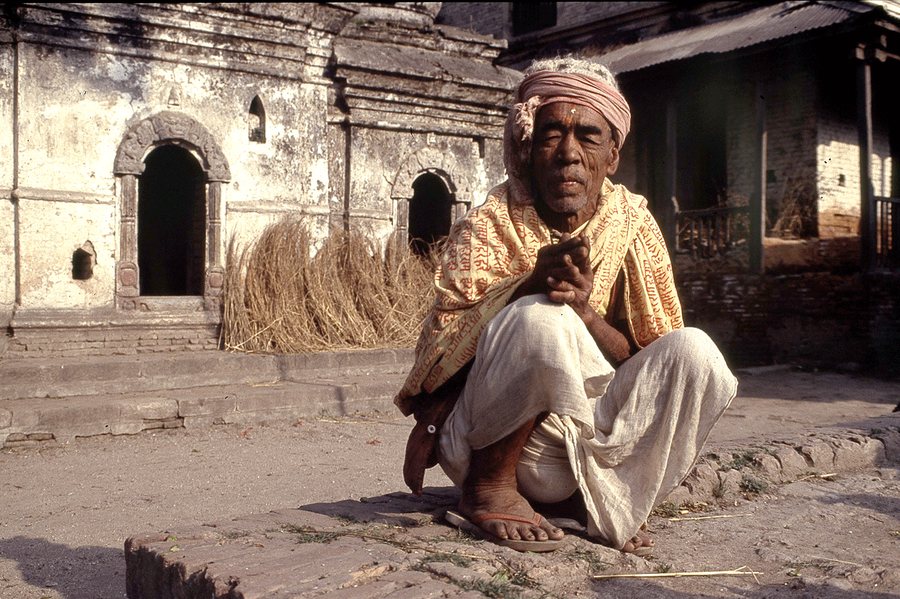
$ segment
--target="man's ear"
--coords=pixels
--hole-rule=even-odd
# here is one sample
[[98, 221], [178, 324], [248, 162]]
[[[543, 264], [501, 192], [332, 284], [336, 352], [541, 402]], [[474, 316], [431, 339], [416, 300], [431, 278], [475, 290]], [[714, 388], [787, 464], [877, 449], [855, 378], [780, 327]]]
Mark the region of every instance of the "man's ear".
[[607, 176], [615, 174], [617, 170], [619, 163], [619, 150], [617, 146], [613, 145], [610, 150], [608, 161]]

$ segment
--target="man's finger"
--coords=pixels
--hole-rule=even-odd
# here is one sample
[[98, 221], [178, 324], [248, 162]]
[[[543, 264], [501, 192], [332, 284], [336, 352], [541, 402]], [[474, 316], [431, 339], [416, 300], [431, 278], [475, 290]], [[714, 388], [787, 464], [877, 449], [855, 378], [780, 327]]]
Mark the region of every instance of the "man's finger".
[[553, 290], [547, 293], [548, 299], [553, 302], [559, 304], [568, 304], [574, 302], [576, 298], [576, 295], [574, 291], [561, 291]]

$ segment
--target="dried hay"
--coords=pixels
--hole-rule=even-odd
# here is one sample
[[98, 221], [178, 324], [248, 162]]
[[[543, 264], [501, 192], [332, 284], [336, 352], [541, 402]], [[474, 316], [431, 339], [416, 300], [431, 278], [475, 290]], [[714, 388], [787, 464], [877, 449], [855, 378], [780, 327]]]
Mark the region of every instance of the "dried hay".
[[300, 353], [344, 349], [414, 346], [433, 296], [432, 287], [434, 253], [424, 259], [414, 255], [403, 240], [392, 238], [384, 251], [361, 234], [340, 232], [331, 235], [313, 258], [310, 254], [311, 238], [304, 224], [298, 218], [288, 218], [267, 227], [256, 242], [238, 253], [233, 238], [229, 245], [224, 300], [223, 336], [226, 349], [250, 352], [281, 353]]

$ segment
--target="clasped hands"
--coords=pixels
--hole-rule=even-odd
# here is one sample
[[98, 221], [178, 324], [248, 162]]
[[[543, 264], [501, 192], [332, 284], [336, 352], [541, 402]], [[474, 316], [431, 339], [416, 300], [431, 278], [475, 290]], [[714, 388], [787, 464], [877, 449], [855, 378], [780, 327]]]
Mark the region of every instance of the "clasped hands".
[[587, 324], [596, 314], [590, 306], [589, 299], [593, 288], [594, 274], [590, 264], [590, 241], [586, 235], [571, 236], [567, 233], [563, 233], [558, 243], [542, 247], [538, 252], [535, 266], [531, 274], [520, 287], [516, 295], [520, 297], [532, 294], [545, 294], [552, 302], [570, 305], [579, 317]]

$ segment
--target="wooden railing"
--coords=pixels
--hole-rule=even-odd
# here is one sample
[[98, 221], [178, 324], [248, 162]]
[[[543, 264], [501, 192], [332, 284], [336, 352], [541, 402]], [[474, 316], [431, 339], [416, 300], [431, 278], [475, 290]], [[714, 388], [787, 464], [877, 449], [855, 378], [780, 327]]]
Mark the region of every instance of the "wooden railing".
[[875, 245], [875, 260], [876, 266], [881, 268], [896, 269], [900, 268], [900, 198], [876, 196], [875, 201], [876, 226]]
[[749, 207], [720, 207], [703, 209], [676, 211], [676, 222], [675, 252], [687, 253], [696, 258], [711, 258], [725, 254], [732, 249], [737, 241], [746, 239], [749, 215]]

